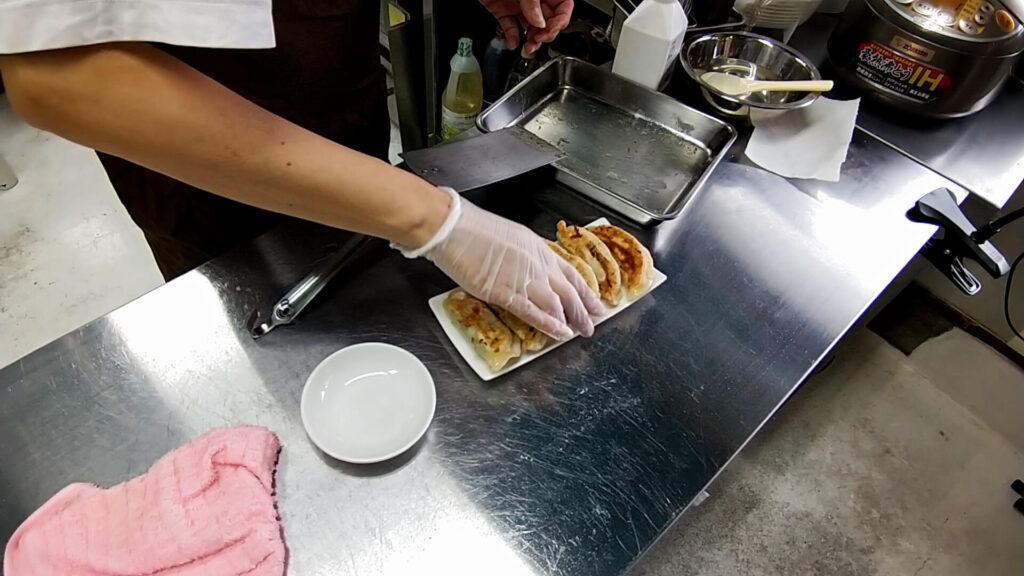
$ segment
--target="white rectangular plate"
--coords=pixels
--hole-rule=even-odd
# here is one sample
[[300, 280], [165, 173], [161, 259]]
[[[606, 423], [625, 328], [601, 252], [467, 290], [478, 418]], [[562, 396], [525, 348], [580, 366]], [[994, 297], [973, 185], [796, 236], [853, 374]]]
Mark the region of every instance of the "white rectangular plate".
[[[476, 353], [470, 341], [455, 324], [444, 310], [443, 303], [446, 297], [456, 289], [452, 289], [428, 299], [428, 305], [445, 333], [463, 358], [482, 380], [488, 381], [512, 371], [559, 347], [564, 343], [551, 340], [543, 349], [535, 352], [524, 352], [519, 358], [511, 360], [500, 370], [496, 372], [492, 371], [485, 361]], [[616, 307], [608, 309], [608, 313], [595, 321], [596, 326], [621, 312], [640, 300], [663, 283], [667, 278], [664, 274], [655, 268], [651, 285], [647, 291], [636, 299], [629, 301], [624, 297]], [[610, 224], [606, 219], [602, 218], [590, 223], [587, 227]]]

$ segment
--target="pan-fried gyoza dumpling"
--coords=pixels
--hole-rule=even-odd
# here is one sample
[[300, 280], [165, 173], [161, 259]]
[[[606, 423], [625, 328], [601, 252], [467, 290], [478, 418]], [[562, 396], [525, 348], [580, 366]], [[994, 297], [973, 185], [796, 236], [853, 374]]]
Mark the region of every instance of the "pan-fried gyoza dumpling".
[[471, 342], [476, 352], [488, 365], [495, 372], [499, 371], [511, 360], [521, 355], [521, 341], [495, 314], [483, 301], [473, 297], [461, 289], [457, 289], [444, 300], [443, 307], [449, 316]]
[[493, 305], [493, 310], [498, 317], [522, 342], [522, 349], [525, 351], [539, 351], [544, 347], [548, 339], [546, 335], [513, 314], [502, 308]]
[[584, 228], [576, 226], [569, 226], [563, 221], [559, 221], [557, 234], [560, 244], [571, 253], [584, 260], [593, 270], [598, 281], [600, 298], [609, 306], [616, 306], [621, 299], [622, 292], [621, 275], [618, 265], [607, 246], [596, 236]]
[[569, 262], [580, 274], [590, 289], [596, 294], [600, 294], [599, 286], [595, 272], [584, 260], [569, 252], [559, 244], [548, 240], [549, 246], [562, 258]]
[[632, 300], [638, 297], [649, 289], [653, 280], [653, 259], [649, 251], [635, 237], [619, 227], [608, 225], [602, 225], [587, 228], [607, 246], [619, 267], [622, 274], [622, 280], [627, 292], [627, 298]]

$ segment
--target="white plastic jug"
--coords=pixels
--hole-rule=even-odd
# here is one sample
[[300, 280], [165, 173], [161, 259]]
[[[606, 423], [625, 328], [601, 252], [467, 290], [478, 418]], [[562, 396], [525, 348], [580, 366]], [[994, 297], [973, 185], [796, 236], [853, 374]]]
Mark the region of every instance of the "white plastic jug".
[[660, 88], [668, 70], [673, 64], [681, 49], [687, 25], [687, 18], [682, 6], [678, 0], [644, 0], [629, 16], [623, 24], [612, 69], [614, 73], [655, 90]]

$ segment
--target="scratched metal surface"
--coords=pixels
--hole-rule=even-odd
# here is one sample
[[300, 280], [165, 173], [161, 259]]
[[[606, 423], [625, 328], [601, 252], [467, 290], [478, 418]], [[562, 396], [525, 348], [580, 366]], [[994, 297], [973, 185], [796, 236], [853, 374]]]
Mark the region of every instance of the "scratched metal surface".
[[1024, 148], [1021, 144], [1021, 135], [1024, 131], [1024, 116], [1020, 113], [1024, 104], [1024, 88], [1018, 81], [1011, 79], [993, 102], [981, 112], [965, 118], [937, 122], [919, 121], [902, 117], [899, 113], [876, 106], [865, 106], [858, 118], [857, 126], [932, 169], [963, 186], [998, 208], [1002, 208], [1024, 182]]
[[[867, 136], [857, 135], [840, 185], [797, 183], [802, 190], [752, 168], [726, 162], [681, 218], [642, 234], [669, 281], [650, 296], [599, 328], [595, 338], [572, 342], [507, 376], [485, 385], [474, 377], [431, 318], [425, 300], [451, 286], [427, 261], [407, 262], [376, 243], [329, 287], [294, 326], [281, 328], [258, 341], [248, 338], [246, 320], [251, 310], [275, 301], [311, 258], [343, 239], [338, 233], [307, 225], [288, 225], [50, 344], [0, 372], [0, 540], [5, 541], [28, 514], [69, 481], [115, 484], [143, 472], [157, 457], [214, 427], [256, 423], [276, 431], [284, 443], [276, 482], [291, 574], [313, 575], [410, 573], [604, 575], [623, 573], [770, 416], [931, 235], [932, 227], [910, 223], [901, 216], [917, 197], [946, 182]], [[310, 445], [301, 426], [298, 405], [304, 379], [320, 360], [343, 345], [379, 340], [405, 347], [426, 363], [438, 386], [437, 413], [427, 435], [412, 451], [390, 463], [354, 467], [332, 461]], [[605, 213], [556, 185], [543, 173], [483, 191], [473, 198], [550, 236], [559, 216], [582, 223]]]

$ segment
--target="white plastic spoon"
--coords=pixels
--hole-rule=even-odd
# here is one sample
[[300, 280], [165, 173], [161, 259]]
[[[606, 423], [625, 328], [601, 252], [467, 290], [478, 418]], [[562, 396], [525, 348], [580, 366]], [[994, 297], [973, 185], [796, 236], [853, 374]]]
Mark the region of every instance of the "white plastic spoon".
[[722, 94], [737, 96], [754, 92], [769, 91], [787, 91], [826, 92], [832, 89], [834, 83], [830, 80], [784, 81], [774, 81], [754, 80], [720, 72], [710, 71], [701, 75], [700, 79]]

